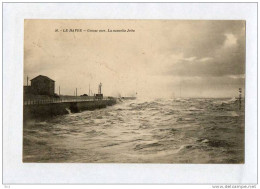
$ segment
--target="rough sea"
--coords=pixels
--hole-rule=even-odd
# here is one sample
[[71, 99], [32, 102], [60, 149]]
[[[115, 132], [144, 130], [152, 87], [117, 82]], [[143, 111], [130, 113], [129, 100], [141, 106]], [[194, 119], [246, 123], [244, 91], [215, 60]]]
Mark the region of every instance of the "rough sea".
[[239, 102], [235, 98], [231, 99], [209, 99], [186, 99], [126, 100], [115, 105], [102, 109], [58, 116], [44, 120], [39, 121], [33, 120], [24, 123], [23, 134], [23, 162], [66, 162], [97, 163], [244, 163], [244, 100], [240, 108]]

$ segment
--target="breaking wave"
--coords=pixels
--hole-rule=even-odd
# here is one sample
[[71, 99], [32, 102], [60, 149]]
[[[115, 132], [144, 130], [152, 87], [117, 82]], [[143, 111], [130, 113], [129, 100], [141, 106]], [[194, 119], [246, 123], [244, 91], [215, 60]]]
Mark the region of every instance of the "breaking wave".
[[241, 106], [236, 98], [228, 99], [211, 99], [175, 99], [135, 100], [123, 101], [113, 106], [103, 109], [59, 116], [41, 122], [31, 121], [24, 123], [23, 156], [24, 162], [92, 162], [155, 163], [243, 163], [244, 159], [244, 100]]

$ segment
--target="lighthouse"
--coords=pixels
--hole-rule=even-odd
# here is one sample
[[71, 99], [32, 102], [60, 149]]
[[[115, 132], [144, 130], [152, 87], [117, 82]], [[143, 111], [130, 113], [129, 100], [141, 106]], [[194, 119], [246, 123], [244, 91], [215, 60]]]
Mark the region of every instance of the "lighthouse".
[[102, 88], [102, 84], [100, 81], [100, 84], [98, 86], [98, 94], [97, 94], [94, 96], [98, 99], [103, 99]]

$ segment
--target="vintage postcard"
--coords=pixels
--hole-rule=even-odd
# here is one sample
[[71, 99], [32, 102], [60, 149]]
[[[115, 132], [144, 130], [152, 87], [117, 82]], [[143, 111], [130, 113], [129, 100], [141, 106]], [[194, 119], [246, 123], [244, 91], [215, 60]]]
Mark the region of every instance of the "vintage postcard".
[[245, 68], [245, 21], [241, 20], [70, 20], [26, 19], [24, 23], [24, 66], [23, 121], [23, 162], [59, 163], [158, 163], [185, 164], [189, 163], [200, 164], [243, 164], [245, 160]]

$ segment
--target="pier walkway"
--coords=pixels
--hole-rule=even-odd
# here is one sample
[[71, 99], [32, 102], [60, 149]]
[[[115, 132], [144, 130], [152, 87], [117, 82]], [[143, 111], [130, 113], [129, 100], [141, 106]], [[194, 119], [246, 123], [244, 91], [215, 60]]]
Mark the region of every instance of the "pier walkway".
[[105, 101], [110, 100], [115, 98], [109, 97], [103, 97], [102, 99], [94, 98], [88, 98], [76, 97], [74, 98], [64, 99], [60, 98], [44, 99], [35, 99], [31, 100], [33, 99], [24, 100], [24, 105], [29, 105], [46, 104], [62, 103], [67, 102], [84, 102], [91, 101], [89, 102], [100, 101]]

